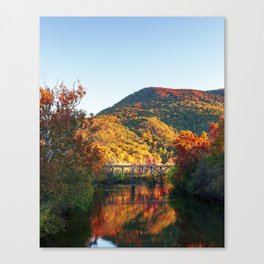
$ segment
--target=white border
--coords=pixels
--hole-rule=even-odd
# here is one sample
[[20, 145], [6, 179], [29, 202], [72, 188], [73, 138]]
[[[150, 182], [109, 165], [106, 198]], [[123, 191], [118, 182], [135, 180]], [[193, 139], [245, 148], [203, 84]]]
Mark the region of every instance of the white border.
[[[0, 263], [65, 263], [139, 263], [162, 263], [166, 262], [181, 263], [263, 263], [263, 227], [264, 219], [262, 202], [264, 193], [263, 152], [264, 147], [263, 134], [264, 127], [263, 122], [263, 82], [264, 40], [263, 31], [264, 19], [263, 12], [264, 8], [262, 0], [134, 0], [73, 0], [48, 0], [42, 1], [30, 0], [18, 1], [1, 1], [0, 16], [0, 58], [1, 100], [0, 104], [1, 116], [0, 143], [1, 176], [0, 193]], [[39, 16], [68, 16], [183, 16], [224, 16], [226, 20], [226, 152], [227, 159], [226, 186], [227, 209], [226, 214], [226, 249], [119, 249], [115, 250], [57, 249], [40, 249], [38, 245], [38, 199], [39, 181], [38, 165], [38, 74]]]

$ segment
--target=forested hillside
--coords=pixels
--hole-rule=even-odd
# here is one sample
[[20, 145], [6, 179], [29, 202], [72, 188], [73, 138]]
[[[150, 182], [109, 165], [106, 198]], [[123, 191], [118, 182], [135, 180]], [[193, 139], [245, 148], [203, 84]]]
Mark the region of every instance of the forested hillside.
[[101, 168], [102, 164], [136, 164], [149, 162], [159, 163], [162, 161], [159, 155], [152, 149], [151, 144], [147, 144], [148, 141], [134, 132], [130, 130], [125, 126], [114, 116], [106, 115], [108, 116], [97, 116], [86, 120], [89, 124], [86, 125], [84, 129], [80, 129], [77, 133], [85, 141], [91, 142], [90, 147], [93, 151], [90, 153], [95, 153], [96, 149], [97, 156], [94, 155], [89, 158], [91, 167], [96, 171]]
[[207, 131], [212, 122], [217, 122], [224, 109], [224, 89], [205, 91], [190, 89], [174, 89], [166, 88], [148, 87], [140, 90], [128, 96], [113, 106], [102, 111], [97, 115], [106, 115], [110, 114], [119, 118], [125, 126], [126, 126], [130, 129], [138, 130], [137, 126], [141, 121], [151, 117], [155, 117], [169, 126], [179, 131], [182, 130], [191, 130], [191, 131], [199, 134], [203, 131]]
[[[106, 133], [100, 133], [101, 137], [99, 141], [104, 142], [105, 148], [108, 148], [109, 157], [114, 162], [126, 162], [146, 161], [146, 157], [151, 157], [149, 160], [156, 162], [169, 163], [173, 162], [172, 159], [175, 155], [173, 149], [173, 143], [178, 132], [182, 130], [189, 130], [196, 134], [200, 134], [204, 131], [208, 131], [210, 124], [218, 121], [224, 110], [224, 89], [206, 91], [202, 91], [191, 89], [181, 89], [159, 88], [150, 87], [142, 89], [128, 96], [113, 106], [102, 111], [94, 118], [102, 122], [103, 119], [108, 126]], [[132, 153], [130, 150], [131, 157], [127, 152], [123, 155], [116, 155], [120, 158], [115, 158], [116, 150], [109, 145], [116, 144], [120, 145], [123, 153], [125, 144], [119, 144], [123, 137], [127, 139], [131, 138], [131, 144], [136, 148]], [[115, 144], [110, 140], [111, 144], [108, 141], [110, 136], [114, 140]], [[119, 147], [116, 151], [120, 152]], [[145, 150], [137, 151], [142, 148]]]

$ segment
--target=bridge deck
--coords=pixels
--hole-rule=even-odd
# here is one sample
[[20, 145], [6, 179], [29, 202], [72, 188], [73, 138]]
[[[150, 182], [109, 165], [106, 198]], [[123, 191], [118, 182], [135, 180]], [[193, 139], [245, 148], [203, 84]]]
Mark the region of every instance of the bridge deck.
[[128, 165], [112, 164], [114, 165], [109, 165], [105, 167], [108, 171], [108, 173], [115, 174], [115, 169], [120, 169], [122, 170], [122, 174], [124, 174], [126, 168], [127, 168], [131, 169], [131, 173], [133, 177], [134, 176], [136, 171], [140, 174], [145, 174], [146, 170], [147, 172], [151, 172], [149, 173], [154, 176], [154, 174], [155, 172], [161, 175], [164, 175], [166, 171], [170, 168], [175, 167], [172, 165], [162, 165], [148, 164], [132, 165]]

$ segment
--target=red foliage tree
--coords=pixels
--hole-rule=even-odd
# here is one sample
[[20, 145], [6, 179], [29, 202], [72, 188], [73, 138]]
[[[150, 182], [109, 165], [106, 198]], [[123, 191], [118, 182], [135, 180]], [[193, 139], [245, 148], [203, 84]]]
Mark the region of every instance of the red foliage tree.
[[210, 142], [205, 132], [203, 132], [201, 136], [198, 135], [190, 131], [181, 131], [177, 136], [174, 144], [176, 155], [175, 162], [176, 160], [176, 165], [179, 169], [180, 171], [178, 172], [182, 173], [185, 171], [192, 169], [193, 165], [195, 165], [205, 154], [209, 152], [210, 148]]
[[211, 146], [211, 152], [215, 154], [218, 153], [223, 153], [224, 151], [224, 116], [221, 116], [219, 122], [217, 123], [212, 123], [209, 129], [208, 134], [210, 140]]

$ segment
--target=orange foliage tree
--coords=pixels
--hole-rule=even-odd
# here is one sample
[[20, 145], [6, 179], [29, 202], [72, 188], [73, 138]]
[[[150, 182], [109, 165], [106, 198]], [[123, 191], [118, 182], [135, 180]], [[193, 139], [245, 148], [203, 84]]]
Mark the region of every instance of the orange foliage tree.
[[84, 113], [76, 108], [85, 94], [85, 90], [79, 82], [77, 89], [70, 90], [62, 83], [60, 86], [53, 89], [46, 87], [40, 87], [40, 130], [41, 156], [43, 160], [47, 159], [48, 161], [57, 156], [61, 156], [65, 157], [71, 155], [74, 137], [73, 136], [77, 128], [80, 127], [84, 119]]
[[219, 153], [223, 153], [224, 151], [224, 116], [221, 116], [219, 122], [217, 123], [213, 123], [211, 124], [209, 129], [208, 134], [211, 144], [211, 152], [214, 154]]
[[224, 117], [222, 116], [218, 123], [212, 123], [207, 134], [204, 132], [199, 136], [189, 131], [181, 131], [176, 138], [175, 144], [176, 158], [176, 178], [181, 187], [182, 188], [189, 193], [201, 196], [207, 199], [212, 199], [223, 200], [224, 194]]
[[175, 157], [176, 165], [180, 171], [178, 172], [182, 173], [187, 170], [190, 170], [205, 154], [209, 152], [210, 148], [210, 142], [206, 133], [204, 131], [200, 136], [190, 131], [181, 131], [176, 137], [174, 145], [176, 154], [176, 159]]

